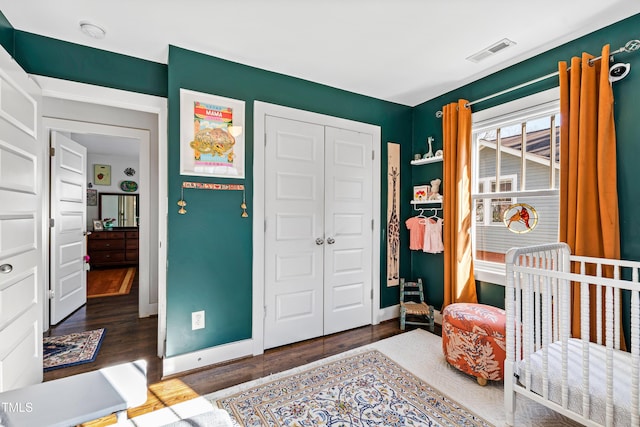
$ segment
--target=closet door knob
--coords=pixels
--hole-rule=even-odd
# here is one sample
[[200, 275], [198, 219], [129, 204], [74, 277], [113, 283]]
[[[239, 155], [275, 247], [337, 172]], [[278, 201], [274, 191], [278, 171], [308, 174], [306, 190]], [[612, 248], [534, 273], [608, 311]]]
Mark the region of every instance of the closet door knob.
[[321, 238], [317, 238], [315, 241], [316, 245], [322, 245], [324, 242], [325, 241]]
[[331, 237], [330, 236], [327, 240], [328, 245], [329, 244], [333, 244], [335, 243], [335, 239], [334, 239]]
[[13, 267], [11, 264], [2, 264], [4, 265], [0, 265], [0, 272], [3, 273], [9, 273], [12, 271]]

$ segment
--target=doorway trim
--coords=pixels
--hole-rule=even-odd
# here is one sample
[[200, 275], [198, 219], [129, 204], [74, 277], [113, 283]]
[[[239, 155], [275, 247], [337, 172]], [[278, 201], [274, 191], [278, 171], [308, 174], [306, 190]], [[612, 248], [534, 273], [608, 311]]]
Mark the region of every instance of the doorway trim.
[[[164, 357], [164, 345], [166, 333], [166, 265], [167, 164], [167, 99], [155, 96], [142, 94], [82, 83], [40, 76], [30, 75], [42, 89], [42, 98], [47, 97], [88, 103], [156, 114], [158, 118], [157, 126], [158, 134], [158, 206], [147, 206], [146, 216], [153, 208], [159, 212], [158, 221], [158, 268], [157, 272], [158, 282], [158, 304], [154, 307], [146, 300], [144, 306], [139, 303], [139, 316], [144, 317], [158, 313], [158, 357]], [[43, 219], [48, 231], [48, 221], [49, 203], [47, 198]], [[43, 132], [42, 143], [48, 145], [48, 132]], [[49, 285], [49, 279], [45, 276], [45, 288], [48, 293]], [[43, 247], [49, 248], [48, 232]], [[44, 271], [48, 271], [49, 266], [47, 261]], [[46, 187], [49, 183], [49, 178], [46, 174]], [[149, 176], [149, 180], [157, 178]], [[141, 160], [143, 155], [141, 151]]]
[[253, 354], [258, 355], [264, 352], [264, 293], [265, 250], [264, 227], [265, 221], [264, 208], [265, 200], [264, 193], [265, 171], [264, 159], [265, 155], [265, 122], [268, 115], [333, 127], [352, 130], [372, 135], [374, 158], [372, 166], [373, 178], [373, 217], [374, 221], [372, 241], [372, 286], [373, 290], [372, 303], [371, 324], [378, 324], [384, 313], [380, 308], [380, 253], [381, 235], [379, 231], [381, 226], [381, 168], [380, 164], [381, 154], [381, 130], [379, 126], [273, 104], [260, 101], [254, 101], [253, 199], [253, 249], [252, 272], [253, 279], [252, 314], [252, 332]]

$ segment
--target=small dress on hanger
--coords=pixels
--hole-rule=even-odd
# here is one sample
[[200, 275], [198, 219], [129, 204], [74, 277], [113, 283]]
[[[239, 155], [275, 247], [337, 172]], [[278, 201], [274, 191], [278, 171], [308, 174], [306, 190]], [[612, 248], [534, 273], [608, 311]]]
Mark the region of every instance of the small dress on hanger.
[[443, 220], [438, 217], [426, 219], [424, 238], [423, 252], [430, 253], [440, 253], [444, 251], [444, 247], [442, 239], [442, 230]]
[[410, 232], [410, 239], [409, 246], [410, 250], [423, 250], [425, 230], [426, 217], [415, 216], [408, 219], [405, 223]]

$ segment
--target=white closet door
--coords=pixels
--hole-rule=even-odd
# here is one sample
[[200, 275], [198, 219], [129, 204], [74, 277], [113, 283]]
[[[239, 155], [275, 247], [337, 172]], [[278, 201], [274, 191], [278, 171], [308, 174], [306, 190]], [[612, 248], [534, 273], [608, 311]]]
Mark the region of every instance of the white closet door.
[[357, 327], [371, 323], [372, 297], [372, 206], [373, 193], [372, 178], [372, 135], [341, 129], [327, 127], [325, 146], [325, 233], [326, 237], [324, 263], [324, 335]]
[[324, 237], [323, 217], [324, 209], [324, 126], [273, 117], [266, 118], [265, 177], [265, 303], [264, 348], [270, 348], [323, 335], [323, 259]]

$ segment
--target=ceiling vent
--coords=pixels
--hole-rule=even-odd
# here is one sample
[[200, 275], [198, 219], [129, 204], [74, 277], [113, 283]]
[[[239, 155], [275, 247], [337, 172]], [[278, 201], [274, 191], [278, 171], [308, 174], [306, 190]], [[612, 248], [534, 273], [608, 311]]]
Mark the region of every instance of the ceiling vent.
[[477, 63], [505, 49], [510, 46], [517, 44], [510, 40], [505, 38], [482, 50], [466, 58], [468, 60]]

